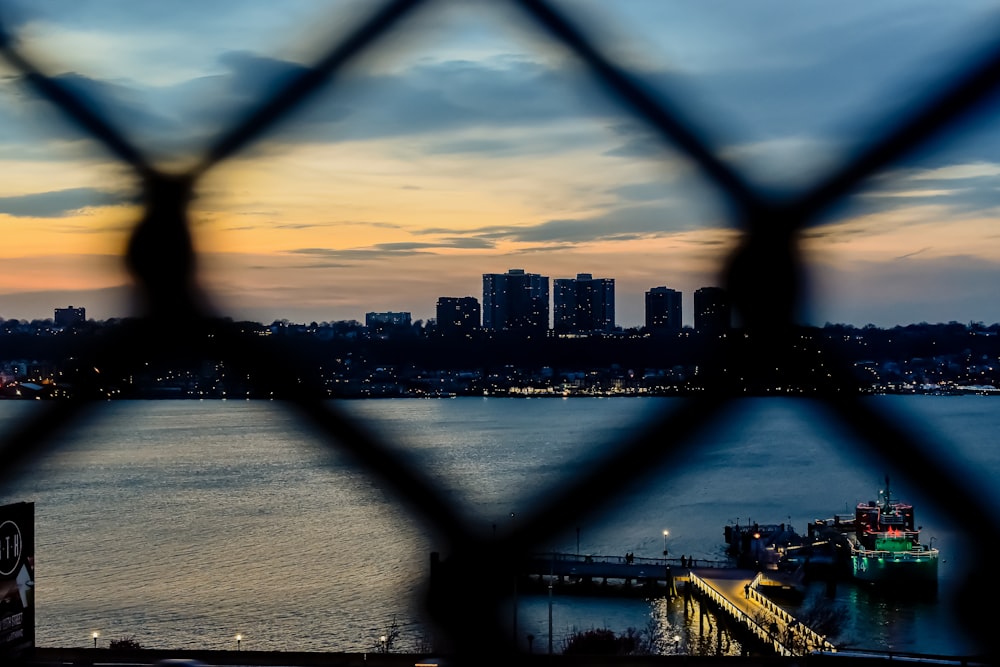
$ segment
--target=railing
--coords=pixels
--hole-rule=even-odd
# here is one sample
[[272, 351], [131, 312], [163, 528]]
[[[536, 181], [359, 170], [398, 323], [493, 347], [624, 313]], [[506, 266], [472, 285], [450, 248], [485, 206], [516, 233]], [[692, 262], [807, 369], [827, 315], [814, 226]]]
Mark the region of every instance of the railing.
[[[767, 612], [781, 621], [787, 630], [786, 635], [787, 639], [783, 643], [791, 652], [796, 647], [801, 647], [801, 653], [806, 653], [818, 650], [836, 652], [836, 646], [807, 626], [799, 622], [796, 618], [765, 595], [761, 594], [758, 588], [767, 578], [759, 572], [749, 584], [749, 597], [758, 603]], [[793, 645], [790, 649], [787, 644]]]
[[623, 564], [631, 563], [636, 565], [655, 566], [662, 568], [667, 566], [681, 568], [730, 568], [735, 567], [731, 561], [718, 559], [686, 559], [682, 562], [680, 558], [659, 558], [601, 555], [590, 555], [555, 552], [545, 552], [537, 554], [533, 554], [533, 558], [563, 562], [580, 563], [600, 563]]
[[777, 656], [792, 656], [792, 652], [784, 646], [770, 630], [763, 627], [751, 616], [738, 607], [723, 594], [713, 587], [707, 581], [696, 574], [692, 573], [690, 577], [690, 585], [703, 596], [715, 604], [718, 609], [732, 617], [744, 626], [765, 645], [769, 647]]
[[[5, 25], [0, 25], [0, 55], [36, 95], [120, 161], [142, 184], [144, 213], [132, 230], [124, 258], [142, 302], [142, 318], [112, 336], [78, 352], [82, 367], [88, 359], [109, 355], [135, 363], [180, 352], [208, 359], [221, 353], [230, 367], [240, 371], [262, 370], [301, 418], [309, 423], [329, 447], [352, 455], [417, 517], [435, 530], [448, 545], [448, 564], [439, 593], [424, 606], [458, 655], [480, 663], [506, 663], [516, 650], [499, 624], [490, 623], [507, 597], [503, 587], [482, 591], [472, 600], [461, 591], [481, 562], [491, 559], [498, 571], [549, 542], [557, 532], [606, 505], [659, 462], [690, 450], [695, 437], [734, 408], [738, 393], [732, 378], [766, 378], [768, 360], [787, 359], [793, 378], [821, 387], [816, 400], [865, 447], [866, 459], [892, 460], [894, 469], [942, 507], [963, 507], [952, 519], [955, 531], [973, 534], [994, 523], [997, 508], [986, 506], [957, 461], [914, 425], [865, 399], [854, 390], [853, 368], [824, 349], [826, 364], [822, 378], [809, 375], [820, 342], [798, 338], [797, 313], [805, 298], [800, 235], [821, 216], [902, 159], [925, 149], [996, 93], [1000, 79], [1000, 38], [976, 58], [952, 64], [950, 80], [872, 131], [868, 142], [829, 172], [800, 190], [779, 195], [753, 185], [755, 175], [735, 169], [699, 126], [676, 111], [684, 91], [667, 86], [656, 91], [601, 49], [593, 36], [599, 31], [561, 5], [545, 0], [511, 0], [508, 4], [582, 63], [600, 87], [662, 143], [676, 148], [713, 184], [729, 208], [740, 241], [719, 271], [749, 334], [739, 342], [722, 338], [701, 373], [707, 388], [670, 414], [659, 416], [623, 435], [606, 457], [565, 486], [548, 494], [548, 502], [501, 539], [485, 540], [431, 478], [394, 453], [391, 447], [301, 383], [300, 362], [294, 350], [249, 343], [209, 305], [196, 273], [188, 210], [197, 187], [207, 173], [308, 103], [324, 86], [336, 86], [343, 69], [388, 40], [406, 17], [441, 4], [426, 0], [392, 0], [361, 4], [371, 12], [343, 37], [316, 55], [312, 65], [275, 85], [273, 93], [205, 146], [201, 160], [180, 174], [155, 166], [83, 91], [43, 72], [17, 44]], [[57, 442], [57, 436], [79, 425], [93, 404], [79, 399], [49, 402], [39, 414], [5, 434], [0, 448], [0, 482], [9, 484]], [[995, 566], [984, 541], [956, 595], [955, 615], [991, 656], [997, 651], [992, 617], [979, 613], [977, 601], [999, 597]], [[209, 334], [222, 345], [207, 346]], [[645, 461], [641, 472], [631, 462]]]
[[917, 547], [898, 551], [888, 550], [868, 549], [861, 547], [854, 549], [855, 553], [862, 556], [871, 558], [871, 557], [889, 560], [930, 560], [939, 556], [939, 550], [925, 547], [919, 544]]

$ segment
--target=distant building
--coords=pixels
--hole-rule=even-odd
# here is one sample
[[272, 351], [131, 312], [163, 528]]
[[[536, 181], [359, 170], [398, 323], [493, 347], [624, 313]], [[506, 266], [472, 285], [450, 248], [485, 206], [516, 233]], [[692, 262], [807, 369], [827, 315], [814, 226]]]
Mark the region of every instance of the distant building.
[[437, 330], [440, 335], [448, 337], [461, 336], [467, 336], [480, 329], [481, 308], [479, 301], [473, 297], [439, 297], [436, 304], [436, 316]]
[[590, 274], [578, 274], [575, 279], [558, 279], [554, 280], [553, 303], [553, 328], [556, 333], [575, 333], [584, 334], [613, 331], [615, 327], [615, 280], [608, 278], [595, 278]]
[[387, 329], [391, 329], [401, 327], [409, 327], [411, 324], [411, 312], [390, 312], [370, 312], [366, 313], [366, 327], [376, 332], [381, 332]]
[[527, 273], [522, 269], [510, 269], [506, 274], [483, 274], [483, 304], [482, 308], [483, 328], [490, 331], [544, 334], [549, 327], [549, 277], [538, 274]]
[[731, 328], [732, 312], [731, 302], [727, 293], [723, 288], [715, 287], [703, 287], [694, 292], [694, 326], [697, 331], [712, 334], [723, 334]]
[[648, 333], [679, 333], [682, 328], [682, 292], [664, 286], [652, 287], [645, 295], [645, 328]]
[[64, 308], [54, 308], [54, 324], [57, 326], [67, 327], [86, 322], [86, 312], [85, 308], [76, 308], [72, 306]]

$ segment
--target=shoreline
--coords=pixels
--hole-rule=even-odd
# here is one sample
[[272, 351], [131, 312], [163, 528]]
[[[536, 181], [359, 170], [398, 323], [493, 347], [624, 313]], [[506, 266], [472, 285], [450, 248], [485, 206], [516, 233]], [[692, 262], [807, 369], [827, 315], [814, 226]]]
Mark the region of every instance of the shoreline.
[[[440, 393], [436, 394], [416, 393], [357, 395], [331, 395], [317, 397], [326, 400], [355, 400], [410, 399], [441, 400], [459, 398], [569, 399], [604, 398], [689, 398], [705, 395], [710, 389], [666, 392], [615, 392], [591, 393], [577, 392], [513, 391], [506, 393]], [[289, 400], [300, 397], [292, 396], [194, 396], [155, 391], [128, 396], [103, 397], [92, 400], [96, 402], [115, 401], [264, 401]], [[863, 396], [931, 396], [938, 397], [981, 396], [1000, 396], [1000, 390], [989, 391], [980, 389], [959, 390], [895, 391], [875, 389], [856, 392]], [[814, 398], [827, 396], [828, 392], [817, 390], [799, 390], [783, 388], [765, 391], [747, 392], [725, 392], [735, 398]], [[67, 396], [22, 396], [0, 395], [0, 402], [74, 400]]]

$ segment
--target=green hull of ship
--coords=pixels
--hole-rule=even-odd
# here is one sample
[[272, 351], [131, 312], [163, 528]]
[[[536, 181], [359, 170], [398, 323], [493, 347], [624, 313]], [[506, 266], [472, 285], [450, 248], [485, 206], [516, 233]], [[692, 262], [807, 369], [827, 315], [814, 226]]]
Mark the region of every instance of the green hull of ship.
[[854, 554], [852, 558], [852, 567], [853, 575], [857, 580], [874, 584], [897, 587], [920, 587], [937, 586], [938, 558], [929, 556], [913, 557], [882, 558], [874, 556]]

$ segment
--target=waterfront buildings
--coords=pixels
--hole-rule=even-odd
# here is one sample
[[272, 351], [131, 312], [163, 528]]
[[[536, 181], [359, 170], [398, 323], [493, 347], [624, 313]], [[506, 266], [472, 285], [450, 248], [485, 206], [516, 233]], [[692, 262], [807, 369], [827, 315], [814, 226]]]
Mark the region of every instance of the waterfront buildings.
[[553, 301], [553, 329], [556, 334], [577, 334], [610, 333], [615, 329], [615, 280], [610, 278], [595, 278], [590, 274], [581, 273], [574, 279], [558, 279], [554, 280]]
[[436, 304], [436, 321], [438, 334], [446, 337], [469, 336], [480, 329], [481, 306], [478, 300], [473, 297], [439, 297]]
[[726, 332], [732, 327], [732, 311], [731, 304], [728, 294], [724, 289], [717, 287], [703, 287], [694, 292], [694, 327], [697, 332], [718, 335]]
[[411, 312], [389, 312], [370, 312], [366, 313], [366, 327], [376, 333], [381, 333], [388, 329], [407, 327], [411, 325]]
[[[512, 333], [542, 336], [551, 333], [557, 336], [580, 336], [612, 334], [619, 331], [616, 321], [616, 280], [612, 278], [595, 278], [590, 273], [580, 273], [574, 278], [554, 279], [550, 297], [549, 277], [515, 268], [503, 273], [483, 274], [483, 305], [473, 296], [440, 296], [436, 304], [436, 319], [427, 323], [440, 336], [467, 338], [484, 331], [488, 333]], [[664, 286], [650, 287], [644, 294], [644, 325], [621, 333], [655, 335], [676, 335], [684, 331], [681, 291]], [[726, 290], [718, 287], [703, 287], [694, 293], [694, 327], [697, 332], [717, 335], [732, 329], [732, 310]], [[413, 328], [410, 311], [366, 312], [365, 324], [368, 334], [383, 335]], [[87, 322], [85, 308], [55, 308], [54, 323], [57, 329]], [[423, 326], [419, 320], [412, 333], [419, 334]], [[15, 321], [4, 326], [10, 330], [18, 325]]]
[[496, 332], [513, 332], [529, 334], [544, 335], [549, 327], [549, 277], [538, 274], [527, 273], [522, 269], [511, 269], [503, 274], [483, 274], [483, 303], [482, 307], [483, 329]]
[[662, 286], [650, 288], [645, 294], [645, 325], [647, 333], [654, 334], [675, 334], [680, 332], [682, 328], [682, 292]]

